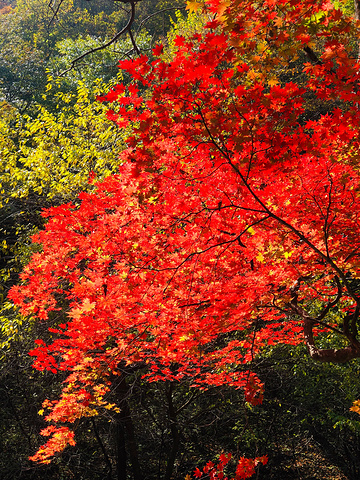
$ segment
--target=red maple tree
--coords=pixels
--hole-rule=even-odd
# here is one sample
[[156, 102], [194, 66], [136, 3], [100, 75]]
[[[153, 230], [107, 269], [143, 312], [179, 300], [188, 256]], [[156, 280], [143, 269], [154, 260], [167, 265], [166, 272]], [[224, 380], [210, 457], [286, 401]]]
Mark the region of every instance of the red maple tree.
[[[312, 358], [323, 361], [343, 362], [360, 356], [360, 345], [357, 335], [360, 301], [359, 267], [360, 263], [359, 137], [360, 123], [357, 51], [357, 23], [327, 2], [278, 0], [221, 2], [210, 0], [203, 6], [191, 2], [190, 8], [204, 8], [213, 15], [203, 34], [176, 38], [176, 51], [171, 60], [164, 60], [161, 47], [154, 48], [152, 61], [145, 56], [119, 64], [134, 80], [128, 85], [119, 85], [102, 100], [117, 102], [117, 109], [108, 114], [121, 128], [132, 126], [120, 173], [96, 184], [95, 193], [83, 193], [78, 204], [69, 204], [47, 210], [48, 224], [33, 240], [43, 246], [23, 271], [22, 285], [14, 287], [9, 295], [23, 312], [45, 320], [56, 310], [66, 311], [67, 320], [52, 330], [58, 335], [50, 345], [40, 340], [33, 351], [35, 368], [70, 372], [61, 398], [44, 406], [51, 408], [47, 420], [57, 423], [71, 422], [104, 404], [111, 376], [119, 374], [119, 365], [142, 365], [149, 381], [190, 379], [195, 388], [224, 384], [243, 389], [248, 402], [261, 402], [262, 384], [248, 365], [263, 347], [280, 343], [295, 345], [305, 341]], [[52, 425], [43, 433], [52, 437], [33, 458], [44, 462], [74, 439], [69, 427]], [[319, 329], [331, 332], [335, 345], [319, 349], [315, 335]], [[235, 478], [247, 478], [240, 466]]]

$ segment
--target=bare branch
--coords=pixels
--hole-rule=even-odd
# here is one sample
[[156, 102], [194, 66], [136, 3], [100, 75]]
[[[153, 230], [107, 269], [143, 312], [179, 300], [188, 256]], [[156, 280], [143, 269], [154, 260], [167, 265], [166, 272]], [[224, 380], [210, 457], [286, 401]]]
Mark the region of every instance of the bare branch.
[[128, 32], [135, 51], [138, 54], [140, 54], [140, 51], [136, 44], [133, 36], [131, 31], [131, 27], [134, 21], [135, 15], [135, 0], [130, 0], [131, 9], [130, 16], [127, 23], [125, 27], [121, 30], [110, 40], [106, 43], [100, 46], [87, 51], [73, 60], [71, 64], [70, 68], [61, 73], [59, 76], [64, 76], [68, 72], [72, 70], [76, 64], [85, 57], [95, 52], [103, 50], [111, 45], [117, 41], [124, 33]]
[[334, 301], [328, 303], [321, 313], [318, 316], [315, 320], [316, 323], [320, 322], [326, 316], [330, 309], [334, 307], [340, 300], [342, 295], [342, 288], [338, 276], [335, 276], [336, 285], [338, 290], [337, 295]]
[[47, 28], [48, 30], [52, 23], [55, 19], [64, 0], [60, 0], [58, 5], [56, 7], [56, 2], [53, 2], [50, 0], [48, 4], [48, 7], [52, 10], [53, 14], [48, 24]]
[[322, 65], [323, 63], [318, 57], [312, 48], [308, 46], [304, 46], [303, 50], [307, 55], [311, 62], [315, 64], [316, 65]]

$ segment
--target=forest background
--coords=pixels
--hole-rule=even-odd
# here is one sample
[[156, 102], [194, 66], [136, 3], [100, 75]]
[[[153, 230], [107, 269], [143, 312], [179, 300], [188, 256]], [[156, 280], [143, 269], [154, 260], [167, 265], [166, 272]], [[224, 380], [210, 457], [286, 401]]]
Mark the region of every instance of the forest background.
[[[1, 318], [0, 357], [0, 479], [70, 479], [183, 478], [223, 452], [250, 457], [269, 456], [268, 464], [257, 471], [257, 478], [276, 479], [358, 479], [360, 474], [360, 427], [357, 414], [349, 410], [354, 401], [360, 398], [359, 365], [357, 360], [344, 364], [317, 363], [310, 359], [304, 346], [270, 345], [254, 358], [252, 368], [265, 384], [263, 405], [252, 406], [240, 391], [224, 386], [212, 387], [205, 391], [195, 391], [186, 383], [159, 382], [147, 383], [136, 370], [128, 370], [126, 385], [120, 384], [114, 391], [114, 401], [120, 404], [120, 412], [80, 419], [76, 425], [77, 445], [67, 449], [49, 464], [37, 464], [28, 460], [44, 441], [39, 432], [47, 424], [38, 412], [44, 399], [58, 397], [64, 376], [34, 369], [29, 352], [38, 338], [51, 339], [52, 335], [45, 324], [20, 315], [7, 298], [8, 290], [18, 282], [19, 273], [37, 248], [29, 238], [45, 225], [41, 209], [76, 200], [78, 193], [93, 188], [88, 176], [93, 173], [100, 179], [118, 171], [119, 159], [127, 132], [119, 128], [105, 116], [109, 106], [96, 100], [119, 82], [130, 82], [130, 76], [116, 68], [119, 60], [136, 56], [131, 39], [125, 34], [108, 47], [91, 54], [72, 65], [73, 60], [85, 52], [107, 43], [123, 28], [129, 17], [129, 7], [121, 2], [101, 1], [64, 1], [59, 6], [40, 0], [1, 2], [0, 19], [0, 178]], [[187, 14], [183, 2], [143, 0], [137, 3], [133, 28], [136, 44], [141, 51], [151, 55], [152, 48], [160, 41], [165, 45], [165, 55], [173, 56], [175, 35], [180, 34], [186, 37], [202, 31], [205, 22], [200, 13]], [[353, 6], [349, 4], [343, 7], [353, 14]]]

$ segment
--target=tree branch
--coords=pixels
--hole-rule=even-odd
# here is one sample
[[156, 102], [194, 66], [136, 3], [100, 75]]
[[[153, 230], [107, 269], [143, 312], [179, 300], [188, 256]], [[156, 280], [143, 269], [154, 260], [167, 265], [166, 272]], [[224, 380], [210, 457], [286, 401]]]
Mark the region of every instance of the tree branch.
[[[304, 338], [310, 357], [315, 360], [322, 362], [344, 363], [355, 358], [360, 358], [360, 345], [353, 335], [346, 331], [346, 327], [344, 325], [343, 334], [347, 337], [351, 344], [343, 348], [335, 349], [337, 348], [323, 349], [316, 347], [314, 338], [313, 327], [317, 323], [319, 318], [323, 318], [324, 311], [316, 318], [311, 317], [298, 303], [298, 292], [302, 282], [310, 278], [308, 277], [300, 277], [295, 283], [291, 289], [291, 297], [290, 306], [297, 314], [301, 316], [303, 323]], [[338, 294], [336, 299], [325, 307], [326, 312], [341, 296], [341, 289], [339, 283], [339, 279], [337, 279], [338, 290]]]
[[134, 21], [135, 15], [135, 0], [130, 0], [131, 9], [130, 16], [127, 23], [125, 27], [120, 31], [110, 40], [106, 43], [100, 46], [87, 51], [73, 60], [70, 67], [58, 76], [63, 76], [67, 73], [72, 70], [77, 63], [85, 57], [91, 54], [104, 49], [108, 47], [117, 41], [124, 33], [128, 32], [133, 46], [136, 53], [140, 56], [140, 51], [136, 44], [133, 36], [131, 30], [132, 25]]

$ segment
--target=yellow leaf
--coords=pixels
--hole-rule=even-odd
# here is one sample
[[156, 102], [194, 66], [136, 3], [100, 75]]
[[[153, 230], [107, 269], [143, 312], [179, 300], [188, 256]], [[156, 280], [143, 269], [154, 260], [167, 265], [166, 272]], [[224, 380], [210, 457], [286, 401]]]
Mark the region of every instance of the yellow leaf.
[[203, 5], [203, 3], [201, 3], [194, 1], [190, 1], [186, 3], [188, 4], [187, 5], [186, 9], [189, 10], [190, 13], [196, 12], [202, 9]]
[[95, 306], [95, 302], [89, 302], [91, 301], [87, 298], [86, 297], [83, 303], [82, 310], [84, 312], [88, 312], [93, 310]]
[[261, 252], [257, 255], [256, 259], [260, 262], [262, 263], [264, 261], [264, 257], [262, 253]]
[[279, 82], [277, 78], [271, 78], [268, 82], [268, 84], [270, 87], [275, 86], [279, 84]]

